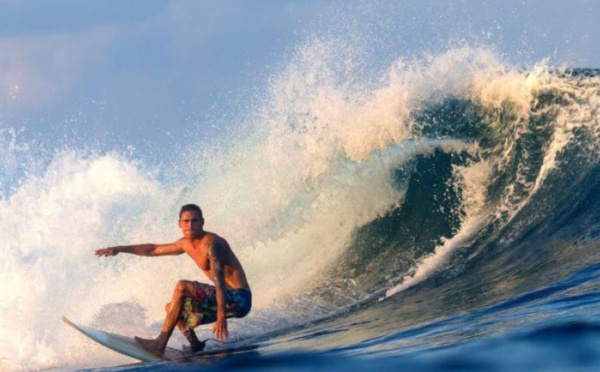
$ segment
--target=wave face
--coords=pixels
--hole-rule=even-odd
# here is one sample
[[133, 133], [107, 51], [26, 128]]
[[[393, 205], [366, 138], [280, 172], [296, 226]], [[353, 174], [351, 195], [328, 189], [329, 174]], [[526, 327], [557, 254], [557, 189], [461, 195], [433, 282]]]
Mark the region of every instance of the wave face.
[[[416, 61], [398, 60], [377, 76], [363, 76], [355, 56], [338, 43], [313, 39], [298, 49], [286, 67], [271, 77], [269, 91], [258, 107], [240, 120], [239, 130], [224, 144], [182, 143], [181, 159], [167, 166], [156, 166], [118, 149], [111, 152], [75, 149], [46, 151], [53, 146], [20, 142], [18, 131], [1, 131], [0, 225], [2, 265], [0, 273], [0, 363], [9, 370], [58, 368], [67, 369], [123, 364], [131, 361], [75, 337], [58, 320], [64, 314], [81, 323], [125, 334], [151, 336], [161, 328], [164, 307], [178, 278], [206, 280], [189, 260], [179, 257], [151, 259], [123, 255], [101, 261], [93, 256], [94, 249], [109, 245], [172, 241], [179, 237], [175, 220], [181, 203], [200, 203], [207, 219], [207, 228], [227, 238], [244, 264], [256, 298], [252, 315], [231, 324], [233, 338], [268, 336], [273, 349], [288, 351], [295, 348], [346, 349], [389, 363], [389, 357], [432, 348], [434, 344], [452, 346], [505, 333], [517, 327], [510, 319], [532, 301], [527, 296], [556, 300], [553, 296], [573, 288], [586, 295], [580, 282], [553, 292], [551, 287], [596, 263], [600, 231], [599, 128], [600, 78], [596, 70], [553, 70], [542, 63], [527, 69], [509, 65], [487, 50], [462, 48]], [[454, 319], [458, 325], [433, 342], [422, 329], [445, 326], [444, 319]], [[506, 314], [493, 326], [482, 321], [477, 332], [466, 333], [473, 319], [492, 314]], [[534, 324], [545, 316], [523, 316], [521, 322]], [[296, 326], [303, 326], [308, 338], [297, 337]], [[326, 336], [345, 328], [344, 337]], [[368, 339], [384, 339], [372, 346]], [[175, 336], [174, 347], [183, 340]]]

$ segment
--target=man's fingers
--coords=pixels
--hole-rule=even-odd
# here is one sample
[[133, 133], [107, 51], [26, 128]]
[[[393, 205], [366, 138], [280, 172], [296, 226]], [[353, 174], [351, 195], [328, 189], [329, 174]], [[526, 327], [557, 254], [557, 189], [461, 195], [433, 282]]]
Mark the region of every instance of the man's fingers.
[[111, 250], [107, 248], [103, 249], [99, 249], [95, 251], [96, 256], [100, 257], [104, 256], [107, 257], [113, 255], [113, 254], [112, 250]]
[[228, 336], [228, 331], [227, 326], [226, 324], [222, 324], [216, 323], [213, 328], [213, 332], [218, 340], [221, 341], [226, 341]]
[[224, 341], [224, 338], [223, 331], [219, 326], [219, 329], [217, 331], [217, 337], [220, 341]]
[[222, 329], [222, 341], [226, 341], [228, 337], [228, 329], [226, 324], [225, 324]]

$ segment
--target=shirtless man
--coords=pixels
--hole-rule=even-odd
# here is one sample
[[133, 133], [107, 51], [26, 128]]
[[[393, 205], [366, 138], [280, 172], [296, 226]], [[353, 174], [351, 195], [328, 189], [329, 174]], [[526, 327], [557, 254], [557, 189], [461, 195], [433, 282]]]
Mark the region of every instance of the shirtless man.
[[227, 318], [234, 317], [242, 318], [250, 311], [252, 300], [251, 291], [242, 266], [225, 239], [213, 233], [203, 230], [204, 222], [201, 209], [197, 205], [187, 204], [182, 207], [179, 214], [179, 226], [183, 234], [182, 238], [171, 244], [145, 244], [110, 247], [96, 250], [95, 254], [99, 257], [106, 256], [114, 256], [120, 253], [127, 253], [145, 256], [178, 255], [186, 253], [215, 285], [211, 285], [192, 281], [180, 280], [175, 287], [172, 300], [166, 307], [167, 315], [160, 334], [156, 339], [143, 339], [135, 336], [136, 342], [151, 353], [162, 356], [176, 325], [190, 344], [191, 350], [195, 352], [204, 349], [204, 343], [198, 340], [193, 328], [202, 324], [214, 323], [213, 332], [219, 340], [224, 341], [228, 338]]

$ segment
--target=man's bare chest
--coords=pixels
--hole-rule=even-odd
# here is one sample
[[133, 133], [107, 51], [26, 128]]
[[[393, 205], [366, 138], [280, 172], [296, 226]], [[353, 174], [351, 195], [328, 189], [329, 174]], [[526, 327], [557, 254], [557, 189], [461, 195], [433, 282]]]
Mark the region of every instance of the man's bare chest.
[[202, 270], [206, 271], [210, 271], [210, 262], [207, 251], [206, 249], [202, 249], [202, 247], [195, 247], [190, 244], [189, 246], [185, 247], [185, 251], [188, 255]]

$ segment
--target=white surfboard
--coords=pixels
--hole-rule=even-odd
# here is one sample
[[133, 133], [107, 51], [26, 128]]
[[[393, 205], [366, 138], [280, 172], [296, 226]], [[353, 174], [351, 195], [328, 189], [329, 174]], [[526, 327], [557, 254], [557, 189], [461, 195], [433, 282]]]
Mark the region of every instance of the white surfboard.
[[104, 346], [117, 352], [145, 362], [150, 362], [164, 360], [170, 360], [179, 359], [187, 355], [187, 353], [177, 349], [167, 347], [163, 359], [157, 356], [148, 352], [136, 343], [134, 339], [120, 335], [108, 332], [98, 330], [71, 322], [70, 320], [63, 316], [62, 319], [64, 323], [74, 328], [96, 342]]

